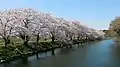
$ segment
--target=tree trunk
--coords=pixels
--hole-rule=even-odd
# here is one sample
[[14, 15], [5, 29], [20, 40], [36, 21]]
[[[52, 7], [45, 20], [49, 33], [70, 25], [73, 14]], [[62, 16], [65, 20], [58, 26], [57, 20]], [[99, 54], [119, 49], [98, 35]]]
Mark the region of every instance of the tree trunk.
[[23, 46], [24, 45], [28, 47], [28, 41], [24, 40], [23, 42]]
[[27, 55], [23, 55], [22, 57], [22, 61], [23, 63], [27, 63], [28, 61], [28, 56]]
[[7, 39], [3, 38], [4, 40], [4, 45], [7, 46], [5, 45], [10, 44], [10, 39]]
[[53, 47], [52, 51], [52, 55], [55, 55], [54, 49], [55, 50]]
[[39, 45], [39, 35], [38, 33], [36, 41], [36, 45]]
[[[10, 42], [10, 40], [8, 39], [3, 38], [4, 40], [5, 49], [8, 49], [7, 48], [7, 44], [11, 43]], [[7, 61], [7, 57], [6, 59], [7, 55], [7, 51], [5, 50], [5, 62]]]
[[55, 40], [55, 36], [53, 34], [52, 36], [52, 42], [56, 41]]
[[6, 39], [4, 44], [6, 47], [7, 43], [7, 42]]
[[33, 51], [33, 48], [28, 45], [29, 38], [30, 37], [26, 36], [22, 38], [23, 42], [23, 45], [27, 47], [28, 48], [32, 49]]
[[77, 39], [78, 41], [80, 38], [80, 36], [78, 36]]
[[70, 40], [73, 40], [72, 37], [73, 36], [70, 36]]
[[38, 50], [36, 53], [36, 58], [38, 59], [39, 58], [38, 54]]
[[[39, 34], [37, 35], [36, 44], [38, 46], [39, 45]], [[39, 57], [38, 57], [38, 51], [36, 52], [36, 57], [38, 59]], [[38, 50], [38, 49], [37, 49]]]

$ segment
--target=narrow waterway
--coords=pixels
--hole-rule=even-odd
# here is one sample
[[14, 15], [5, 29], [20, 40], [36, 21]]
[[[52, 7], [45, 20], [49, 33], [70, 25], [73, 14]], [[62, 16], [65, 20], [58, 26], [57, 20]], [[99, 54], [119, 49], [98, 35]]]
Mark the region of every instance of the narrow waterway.
[[86, 45], [82, 47], [67, 48], [57, 49], [56, 52], [55, 56], [51, 56], [51, 52], [40, 54], [39, 53], [40, 58], [38, 59], [35, 58], [35, 56], [29, 57], [28, 62], [24, 63], [21, 60], [15, 61], [5, 65], [1, 64], [0, 67], [5, 67], [3, 66], [10, 67], [120, 67], [120, 46], [119, 46], [120, 44], [115, 43], [111, 40], [105, 40], [103, 41], [91, 43], [84, 44]]

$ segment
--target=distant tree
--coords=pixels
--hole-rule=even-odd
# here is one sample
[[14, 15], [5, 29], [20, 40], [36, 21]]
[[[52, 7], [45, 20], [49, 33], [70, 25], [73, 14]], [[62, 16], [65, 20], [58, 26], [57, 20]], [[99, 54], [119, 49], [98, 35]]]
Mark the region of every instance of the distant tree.
[[112, 22], [111, 20], [111, 23], [109, 29], [115, 31], [120, 37], [120, 17], [115, 18]]

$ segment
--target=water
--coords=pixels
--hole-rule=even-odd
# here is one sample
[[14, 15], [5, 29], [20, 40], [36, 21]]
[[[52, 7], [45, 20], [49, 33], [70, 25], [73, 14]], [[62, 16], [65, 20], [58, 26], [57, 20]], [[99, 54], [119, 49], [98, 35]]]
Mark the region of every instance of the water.
[[[72, 48], [68, 48], [58, 49], [56, 50], [56, 54], [55, 56], [51, 56], [51, 52], [40, 54], [39, 53], [40, 58], [38, 59], [37, 60], [35, 56], [29, 57], [28, 62], [24, 63], [23, 64], [21, 60], [20, 60], [9, 63], [11, 64], [6, 64], [5, 67], [120, 67], [120, 47], [118, 43], [115, 43], [111, 40], [105, 40], [103, 41], [91, 43], [89, 43], [82, 47]], [[0, 65], [0, 67], [4, 67], [4, 65]]]

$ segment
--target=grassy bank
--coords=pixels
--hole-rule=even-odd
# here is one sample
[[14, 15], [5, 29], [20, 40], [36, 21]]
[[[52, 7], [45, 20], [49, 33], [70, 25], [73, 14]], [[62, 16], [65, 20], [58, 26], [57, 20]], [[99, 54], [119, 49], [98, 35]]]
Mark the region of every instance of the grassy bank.
[[10, 44], [6, 46], [2, 44], [4, 43], [1, 43], [0, 48], [0, 59], [5, 60], [9, 60], [7, 61], [12, 60], [14, 60], [19, 58], [23, 58], [25, 56], [31, 56], [36, 54], [37, 53], [50, 51], [50, 50], [62, 47], [66, 45], [65, 43], [57, 41], [53, 42], [49, 41], [43, 41], [41, 42], [40, 40], [39, 45], [35, 45], [37, 44], [34, 42], [29, 42], [29, 46], [33, 47], [31, 48], [37, 48], [34, 50], [30, 49], [23, 45], [21, 44], [23, 43]]
[[[69, 40], [67, 43], [58, 41], [52, 42], [50, 40], [46, 41], [39, 41], [39, 45], [36, 45], [36, 43], [32, 41], [31, 41], [28, 43], [30, 47], [31, 46], [33, 48], [37, 48], [35, 49], [34, 50], [26, 47], [27, 46], [22, 45], [22, 43], [16, 43], [18, 42], [14, 43], [10, 42], [12, 43], [6, 46], [4, 46], [2, 41], [1, 39], [0, 52], [0, 59], [8, 61], [16, 60], [20, 58], [24, 58], [23, 59], [26, 57], [34, 55], [38, 53], [45, 52], [53, 50], [57, 48], [61, 48], [67, 46], [65, 47], [75, 44], [82, 43], [91, 41], [95, 41], [93, 40], [83, 40], [77, 41], [79, 40], [73, 40], [71, 45], [69, 42]], [[2, 61], [0, 62], [4, 62], [6, 61]]]

